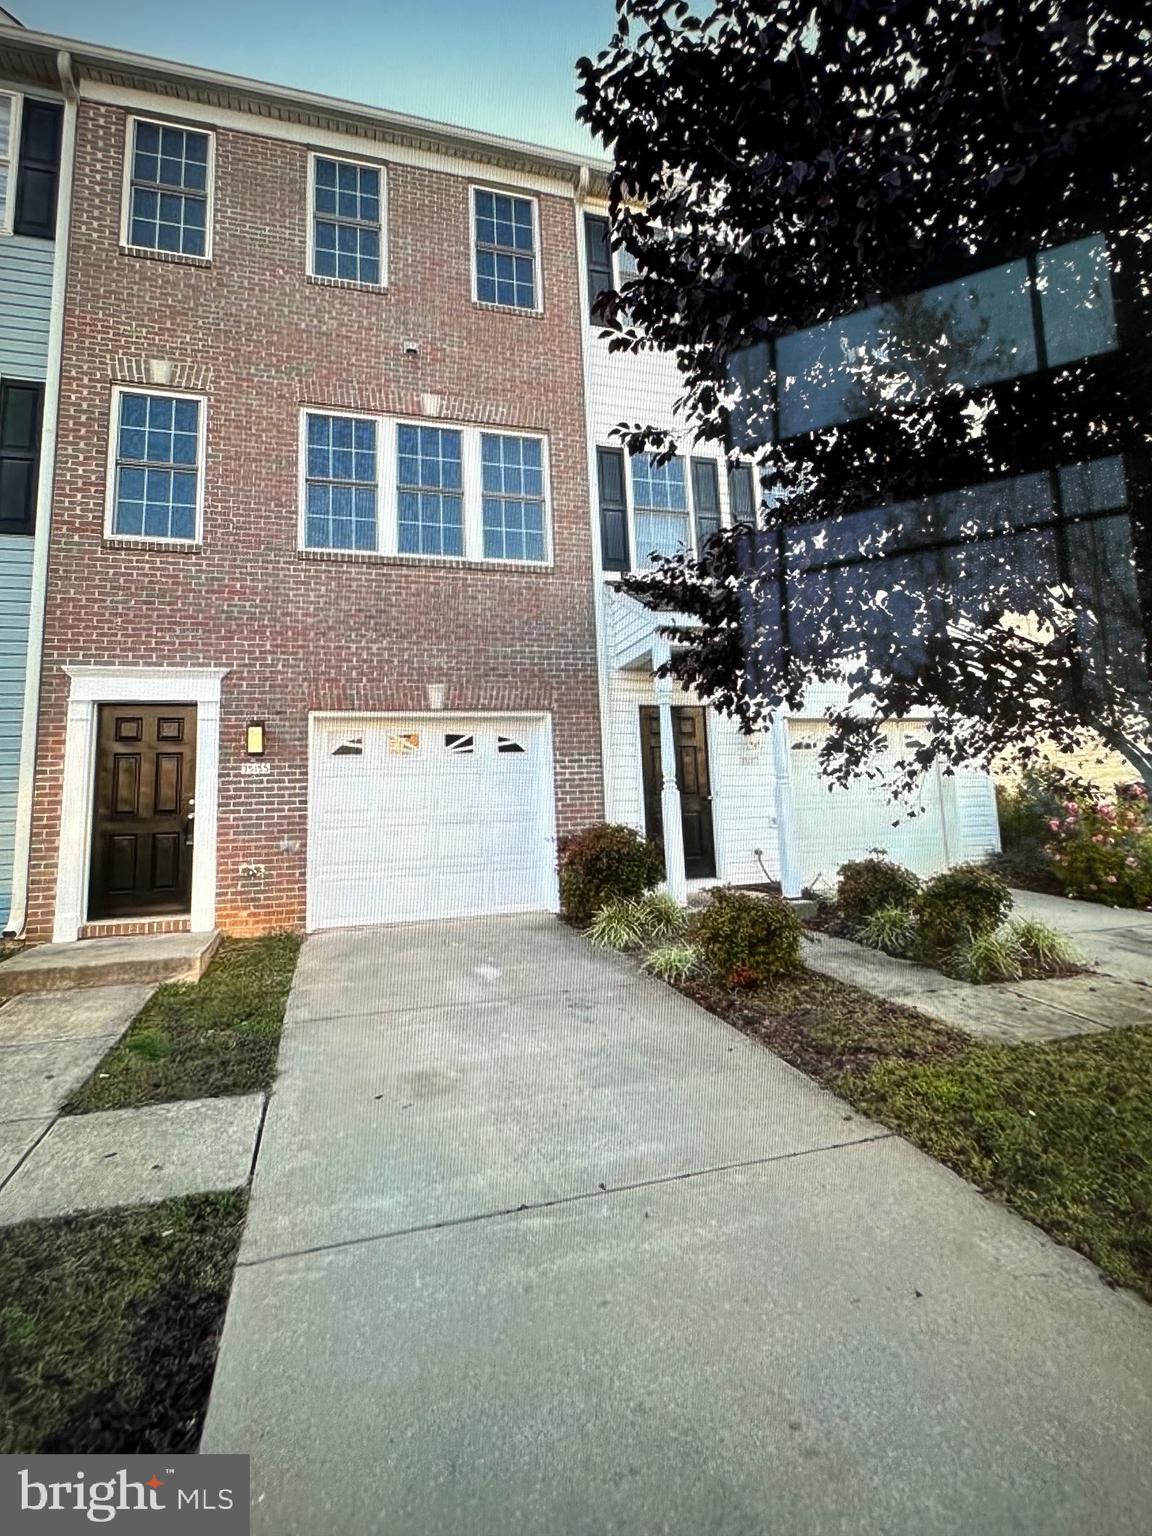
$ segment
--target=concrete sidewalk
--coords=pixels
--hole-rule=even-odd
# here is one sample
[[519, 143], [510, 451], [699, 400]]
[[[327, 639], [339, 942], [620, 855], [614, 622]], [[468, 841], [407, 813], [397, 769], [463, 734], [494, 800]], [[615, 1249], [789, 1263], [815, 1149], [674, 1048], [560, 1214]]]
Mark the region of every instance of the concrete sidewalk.
[[1152, 1312], [1133, 1296], [1107, 1289], [1094, 1270], [722, 1023], [550, 919], [528, 918], [328, 934], [309, 939], [298, 968], [202, 1450], [251, 1452], [257, 1536], [421, 1536], [820, 1533], [1144, 1532], [1152, 1496]]

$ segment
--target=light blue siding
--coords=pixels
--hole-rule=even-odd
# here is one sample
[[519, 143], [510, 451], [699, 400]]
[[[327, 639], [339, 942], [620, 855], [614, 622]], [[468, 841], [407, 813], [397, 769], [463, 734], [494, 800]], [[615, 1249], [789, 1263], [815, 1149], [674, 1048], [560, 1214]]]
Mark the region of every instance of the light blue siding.
[[[27, 652], [33, 545], [32, 538], [0, 534], [0, 933], [8, 924], [12, 883], [14, 838]], [[54, 243], [20, 237], [0, 237], [0, 378], [40, 381], [46, 378]]]
[[46, 376], [54, 246], [52, 242], [21, 237], [0, 237], [0, 376], [30, 380], [43, 380]]
[[7, 926], [11, 893], [14, 835], [27, 650], [33, 539], [24, 537], [0, 536], [0, 932]]

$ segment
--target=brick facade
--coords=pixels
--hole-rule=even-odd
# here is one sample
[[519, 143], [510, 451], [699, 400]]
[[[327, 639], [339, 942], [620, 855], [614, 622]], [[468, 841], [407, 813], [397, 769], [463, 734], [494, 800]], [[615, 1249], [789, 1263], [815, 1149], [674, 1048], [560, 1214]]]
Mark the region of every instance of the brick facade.
[[[539, 194], [544, 313], [532, 316], [483, 308], [471, 300], [469, 177], [389, 161], [386, 144], [364, 144], [352, 151], [385, 162], [388, 180], [389, 287], [371, 292], [306, 277], [308, 150], [303, 143], [217, 128], [212, 264], [129, 254], [119, 244], [126, 112], [89, 101], [79, 111], [30, 880], [28, 938], [52, 935], [69, 664], [228, 667], [222, 693], [217, 919], [234, 934], [303, 924], [309, 710], [427, 710], [427, 685], [445, 683], [448, 711], [551, 711], [555, 736], [557, 819], [560, 833], [601, 817], [602, 798], [577, 256], [572, 199]], [[298, 429], [301, 404], [422, 417], [425, 394], [441, 397], [440, 420], [538, 430], [549, 437], [554, 565], [543, 569], [298, 551]], [[112, 385], [147, 380], [153, 359], [169, 364], [169, 386], [202, 392], [208, 400], [203, 547], [126, 544], [103, 536]], [[241, 777], [245, 722], [266, 721], [271, 775]], [[261, 878], [241, 875], [250, 864], [264, 866]]]

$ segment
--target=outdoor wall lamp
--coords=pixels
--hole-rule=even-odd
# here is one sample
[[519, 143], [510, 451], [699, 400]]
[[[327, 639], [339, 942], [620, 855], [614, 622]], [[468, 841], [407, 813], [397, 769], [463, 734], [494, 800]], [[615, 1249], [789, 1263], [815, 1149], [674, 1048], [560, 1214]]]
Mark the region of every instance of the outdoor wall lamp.
[[248, 722], [246, 729], [246, 752], [249, 757], [262, 757], [265, 752], [265, 726], [263, 721]]

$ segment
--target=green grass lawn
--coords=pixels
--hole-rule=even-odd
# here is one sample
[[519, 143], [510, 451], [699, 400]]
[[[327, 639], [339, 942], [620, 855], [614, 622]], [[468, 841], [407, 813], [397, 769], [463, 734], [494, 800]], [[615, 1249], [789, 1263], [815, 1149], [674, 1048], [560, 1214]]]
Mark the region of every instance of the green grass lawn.
[[183, 1198], [148, 1206], [47, 1221], [31, 1221], [0, 1230], [0, 1454], [195, 1451], [199, 1439], [247, 1203], [243, 1191]]
[[267, 1091], [275, 1074], [282, 1020], [301, 941], [292, 934], [280, 934], [255, 940], [224, 940], [199, 982], [161, 985], [122, 1038], [101, 1061], [92, 1076], [64, 1106], [66, 1115], [114, 1109], [185, 1099]]
[[682, 990], [826, 1085], [864, 1113], [890, 1127], [1097, 1264], [1107, 1276], [1152, 1298], [1152, 1028], [1131, 1028], [1044, 1044], [998, 1045], [978, 1043], [913, 1011], [810, 972], [748, 994], [730, 994], [704, 983], [687, 984]]

